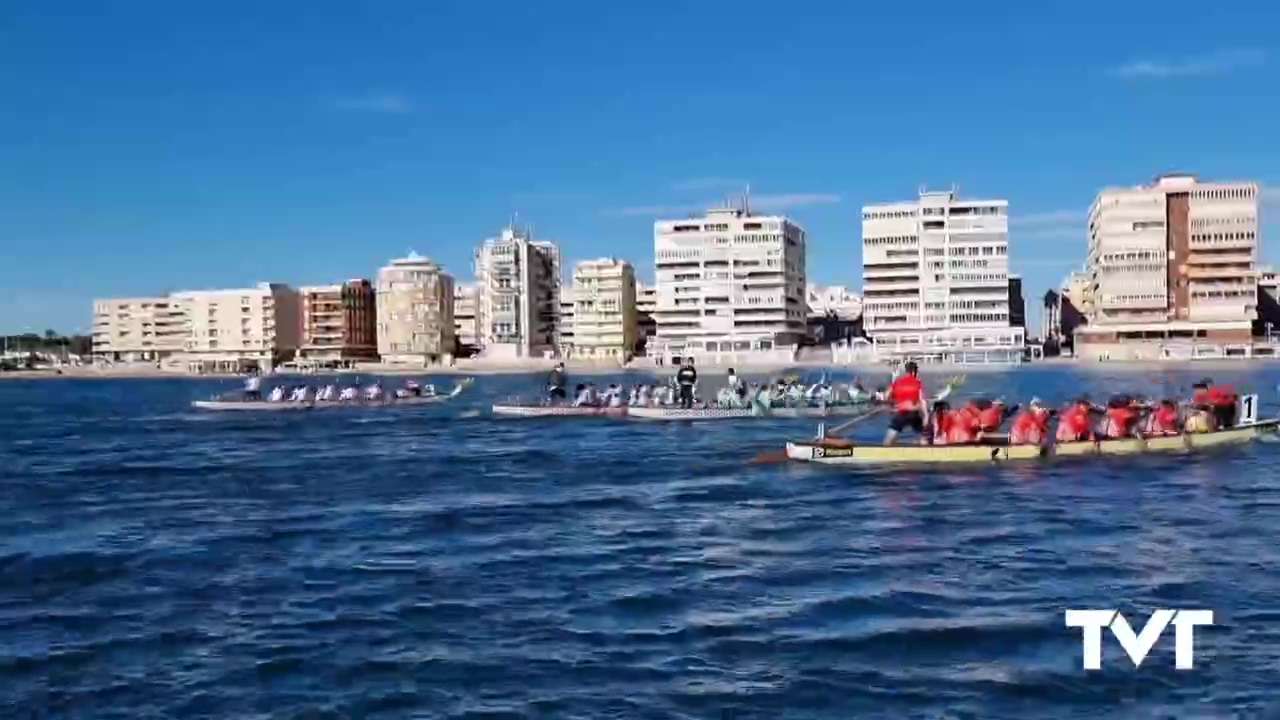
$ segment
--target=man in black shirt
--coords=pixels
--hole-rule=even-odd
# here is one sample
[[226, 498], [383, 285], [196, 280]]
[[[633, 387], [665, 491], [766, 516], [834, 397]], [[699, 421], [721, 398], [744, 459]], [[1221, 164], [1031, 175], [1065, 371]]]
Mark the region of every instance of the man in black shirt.
[[694, 362], [692, 358], [686, 358], [684, 364], [676, 374], [676, 380], [679, 387], [679, 400], [681, 408], [688, 409], [692, 408], [694, 396], [694, 389], [697, 379], [697, 373], [693, 366]]
[[566, 376], [563, 362], [558, 362], [549, 375], [547, 392], [549, 399], [553, 401], [558, 400], [563, 402], [566, 398]]

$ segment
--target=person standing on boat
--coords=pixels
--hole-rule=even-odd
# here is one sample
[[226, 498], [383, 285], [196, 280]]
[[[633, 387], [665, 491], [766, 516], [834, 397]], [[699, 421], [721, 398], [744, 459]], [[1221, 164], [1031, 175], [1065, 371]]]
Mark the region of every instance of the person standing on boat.
[[262, 399], [261, 394], [261, 376], [255, 373], [246, 378], [244, 384], [244, 400], [260, 401]]
[[1215, 421], [1216, 429], [1226, 429], [1235, 426], [1236, 405], [1239, 399], [1235, 390], [1231, 385], [1214, 385], [1212, 379], [1204, 378], [1193, 386], [1194, 392], [1193, 403], [1206, 408], [1212, 415]]
[[564, 401], [566, 398], [567, 379], [563, 362], [558, 362], [548, 376], [547, 388], [548, 398], [552, 401]]
[[684, 364], [676, 374], [676, 381], [679, 387], [679, 399], [680, 407], [684, 409], [692, 409], [694, 401], [694, 389], [697, 382], [697, 373], [694, 367], [694, 361], [692, 357], [687, 357]]
[[898, 434], [906, 429], [911, 429], [915, 433], [926, 439], [925, 429], [928, 424], [928, 406], [924, 386], [918, 376], [918, 365], [913, 361], [907, 361], [903, 367], [903, 373], [894, 379], [886, 393], [888, 402], [892, 405], [894, 413], [884, 440], [886, 446], [894, 444]]

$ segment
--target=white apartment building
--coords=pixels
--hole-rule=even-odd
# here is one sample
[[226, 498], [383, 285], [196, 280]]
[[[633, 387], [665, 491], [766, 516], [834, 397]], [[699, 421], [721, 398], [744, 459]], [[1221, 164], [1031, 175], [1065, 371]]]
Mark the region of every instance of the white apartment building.
[[137, 362], [158, 363], [184, 350], [187, 333], [182, 307], [168, 297], [147, 297], [143, 298], [119, 298], [95, 300], [93, 304], [92, 349], [95, 358], [112, 363], [132, 363]]
[[863, 311], [863, 303], [862, 298], [850, 292], [846, 287], [840, 286], [823, 287], [809, 284], [806, 289], [806, 301], [809, 317], [822, 317], [832, 313], [838, 318], [844, 320], [855, 320], [861, 316]]
[[557, 344], [557, 328], [560, 305], [560, 253], [555, 243], [533, 240], [528, 232], [509, 226], [497, 237], [484, 241], [476, 254], [476, 276], [479, 289], [479, 322], [485, 356], [504, 359], [542, 357], [554, 354]]
[[1117, 344], [1213, 343], [1246, 343], [1252, 336], [1252, 322], [1257, 315], [1258, 185], [1250, 182], [1201, 182], [1193, 175], [1177, 174], [1158, 177], [1148, 186], [1104, 189], [1089, 209], [1087, 270], [1091, 299], [1086, 325], [1076, 330], [1076, 338], [1086, 354], [1108, 357]]
[[483, 339], [480, 331], [479, 316], [479, 287], [475, 284], [456, 284], [454, 291], [454, 311], [455, 333], [459, 346], [477, 350], [481, 348]]
[[627, 261], [610, 258], [578, 262], [574, 267], [572, 286], [574, 305], [572, 325], [574, 358], [628, 361], [633, 354], [637, 339], [636, 285], [633, 267]]
[[393, 261], [379, 270], [377, 281], [377, 341], [379, 354], [384, 363], [424, 366], [434, 363], [447, 363], [451, 361], [456, 349], [454, 306], [455, 287], [453, 278], [434, 262], [415, 253]]
[[190, 372], [235, 372], [255, 369], [265, 371], [293, 359], [301, 343], [302, 321], [299, 292], [287, 285], [278, 283], [261, 283], [252, 288], [185, 291], [172, 294], [171, 301], [182, 308], [186, 333], [182, 353], [174, 356], [171, 363]]
[[922, 190], [916, 201], [867, 206], [862, 209], [863, 265], [863, 312], [865, 327], [880, 355], [955, 362], [1020, 362], [1025, 345], [1025, 329], [1010, 324], [1008, 256], [1008, 204], [1006, 200], [963, 200], [954, 191], [932, 192]]
[[637, 338], [635, 353], [648, 355], [650, 341], [656, 337], [657, 326], [655, 317], [657, 308], [657, 287], [637, 281], [636, 301], [637, 317]]
[[561, 288], [559, 299], [559, 308], [556, 337], [556, 346], [559, 357], [566, 358], [574, 357], [575, 345], [574, 320], [576, 295], [573, 286]]
[[764, 353], [788, 356], [805, 335], [806, 241], [804, 229], [786, 217], [754, 215], [744, 201], [743, 207], [709, 209], [705, 216], [654, 223], [655, 249], [657, 339], [646, 353], [651, 357], [710, 356], [731, 361], [738, 354]]

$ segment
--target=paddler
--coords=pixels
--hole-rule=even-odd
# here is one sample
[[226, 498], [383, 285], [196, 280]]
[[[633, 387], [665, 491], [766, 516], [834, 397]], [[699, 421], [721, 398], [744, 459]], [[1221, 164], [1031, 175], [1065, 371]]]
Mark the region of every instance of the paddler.
[[547, 384], [547, 389], [548, 399], [553, 402], [558, 401], [564, 401], [566, 397], [567, 380], [563, 362], [557, 362], [549, 374]]
[[1207, 399], [1216, 420], [1217, 428], [1222, 429], [1229, 428], [1235, 425], [1236, 408], [1238, 400], [1238, 395], [1233, 387], [1229, 385], [1214, 385], [1211, 379], [1205, 378], [1201, 383], [1208, 386]]
[[590, 405], [590, 393], [586, 384], [580, 383], [575, 387], [575, 399], [572, 406], [579, 407]]
[[1141, 437], [1138, 431], [1139, 410], [1135, 406], [1132, 398], [1121, 395], [1111, 397], [1106, 410], [1102, 434], [1109, 439], [1119, 439], [1136, 436]]
[[245, 379], [243, 391], [245, 400], [261, 401], [261, 376], [255, 373]]
[[1027, 409], [1023, 410], [1015, 415], [1010, 427], [1009, 438], [1010, 445], [1043, 445], [1048, 436], [1048, 422], [1053, 413], [1048, 407], [1044, 406], [1038, 398], [1032, 398]]
[[933, 403], [930, 425], [930, 442], [935, 445], [946, 445], [953, 422], [952, 412], [949, 404], [944, 401], [937, 401]]
[[679, 404], [682, 409], [692, 409], [694, 401], [694, 389], [697, 382], [697, 373], [694, 367], [694, 361], [692, 357], [686, 357], [682, 366], [676, 374], [676, 381], [679, 387]]
[[1080, 397], [1068, 406], [1059, 417], [1056, 433], [1056, 441], [1060, 443], [1069, 442], [1092, 441], [1096, 439], [1092, 426], [1091, 413], [1093, 409], [1091, 402], [1085, 397]]
[[928, 423], [928, 406], [924, 387], [918, 376], [918, 365], [913, 361], [907, 361], [903, 367], [903, 374], [894, 379], [887, 390], [886, 397], [894, 412], [891, 418], [884, 442], [886, 446], [894, 444], [898, 434], [906, 429], [910, 429], [925, 439], [925, 429]]
[[1159, 403], [1155, 409], [1151, 411], [1143, 424], [1143, 434], [1153, 436], [1169, 436], [1181, 434], [1181, 426], [1177, 404], [1173, 400], [1165, 399]]
[[733, 368], [729, 368], [726, 380], [727, 388], [736, 395], [739, 400], [746, 399], [747, 389], [746, 383], [738, 376]]
[[1007, 408], [1002, 399], [998, 399], [993, 402], [985, 402], [979, 403], [978, 425], [981, 433], [995, 433], [1013, 413], [1017, 408]]

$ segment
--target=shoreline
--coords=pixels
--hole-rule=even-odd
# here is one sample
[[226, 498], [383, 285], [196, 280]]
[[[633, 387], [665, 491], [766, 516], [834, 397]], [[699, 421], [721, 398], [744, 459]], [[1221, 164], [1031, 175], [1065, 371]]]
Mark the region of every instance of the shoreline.
[[[1277, 363], [1280, 358], [1237, 358], [1236, 359], [1120, 360], [1101, 362], [1072, 358], [1052, 358], [1015, 365], [921, 364], [921, 374], [984, 374], [1012, 372], [1043, 367], [1070, 367], [1085, 371], [1122, 372], [1144, 372], [1186, 370], [1194, 368], [1212, 371], [1263, 367]], [[321, 376], [378, 376], [393, 377], [416, 376], [512, 376], [550, 372], [555, 361], [475, 362], [462, 361], [456, 365], [444, 367], [411, 367], [387, 365], [366, 365], [357, 369], [316, 373]], [[169, 379], [193, 380], [243, 378], [244, 374], [230, 373], [197, 374], [162, 370], [152, 366], [138, 367], [119, 366], [106, 368], [71, 367], [0, 372], [0, 380]], [[711, 365], [694, 365], [700, 375], [715, 377], [726, 375], [731, 367], [741, 375], [769, 375], [790, 372], [816, 372], [888, 374], [891, 366], [882, 362], [835, 364], [808, 361], [786, 363], [770, 362]], [[661, 377], [673, 374], [676, 368], [645, 363], [626, 366], [585, 362], [565, 361], [566, 372], [572, 376], [635, 375]], [[283, 372], [273, 377], [306, 377], [310, 374]]]

